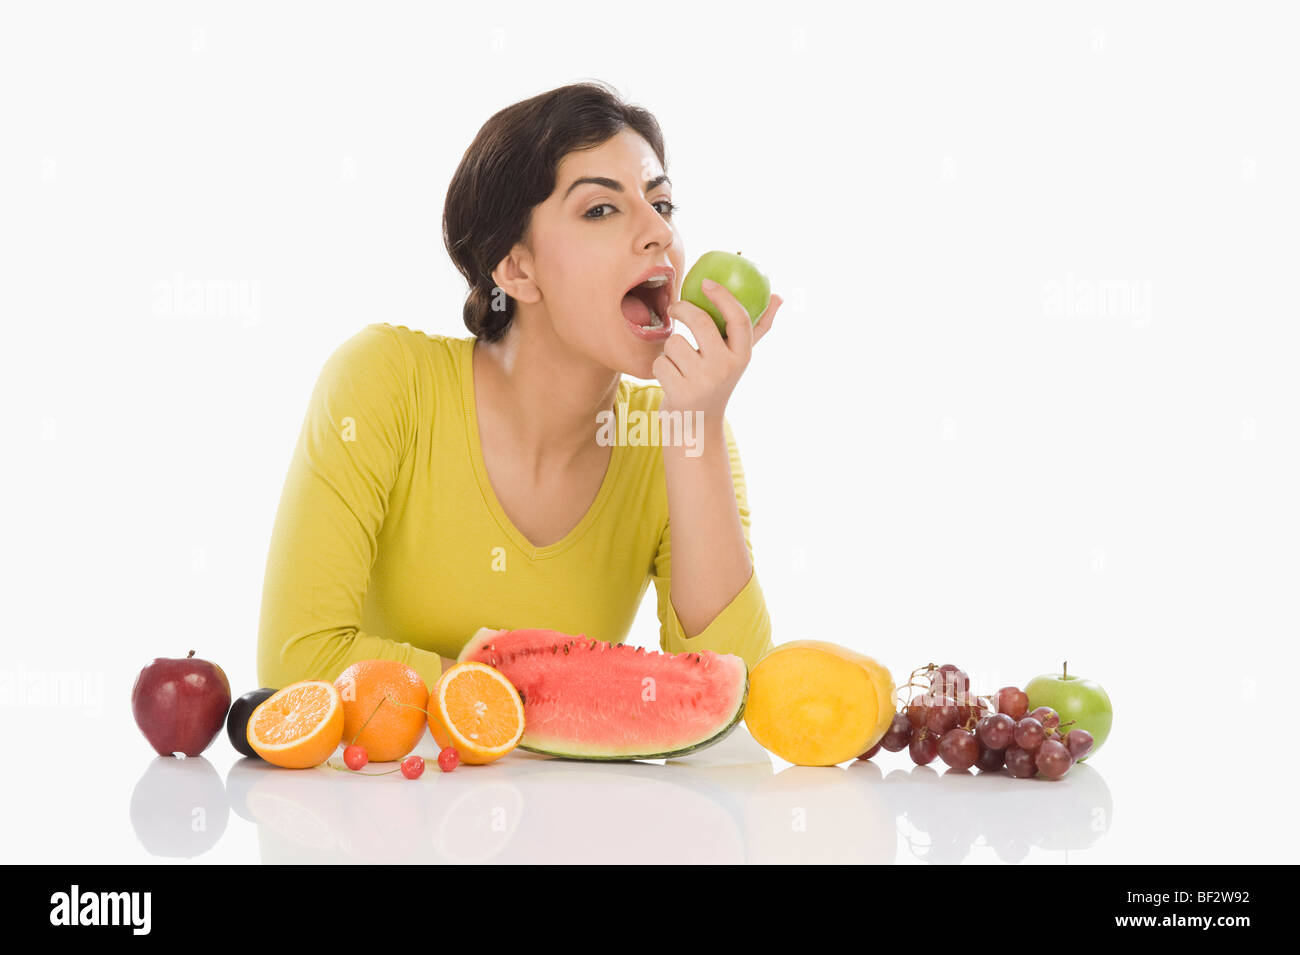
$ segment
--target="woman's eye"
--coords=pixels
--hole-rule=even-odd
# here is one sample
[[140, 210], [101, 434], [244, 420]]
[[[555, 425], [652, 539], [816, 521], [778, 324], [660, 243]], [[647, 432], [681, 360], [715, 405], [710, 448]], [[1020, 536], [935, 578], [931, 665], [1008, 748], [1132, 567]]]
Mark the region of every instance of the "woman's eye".
[[[675, 212], [680, 208], [670, 200], [660, 200], [654, 205], [667, 207], [661, 210], [661, 215], [667, 218], [671, 218]], [[605, 203], [592, 208], [585, 213], [584, 217], [594, 220], [609, 218], [609, 215], [591, 215], [598, 210], [605, 208], [614, 208], [611, 204]]]

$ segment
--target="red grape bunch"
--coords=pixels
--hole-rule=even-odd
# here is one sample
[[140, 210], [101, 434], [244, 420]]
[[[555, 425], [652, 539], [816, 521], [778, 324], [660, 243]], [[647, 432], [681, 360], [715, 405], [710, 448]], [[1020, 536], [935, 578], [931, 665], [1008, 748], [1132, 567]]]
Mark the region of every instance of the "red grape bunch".
[[882, 740], [859, 758], [870, 758], [882, 748], [895, 753], [906, 748], [916, 765], [928, 765], [937, 756], [953, 770], [967, 770], [973, 766], [988, 773], [1005, 767], [1014, 777], [1029, 778], [1040, 772], [1049, 779], [1060, 778], [1093, 747], [1093, 736], [1083, 729], [1067, 729], [1054, 709], [1043, 706], [1029, 712], [1026, 692], [1010, 685], [989, 697], [971, 693], [968, 674], [953, 664], [930, 665], [914, 670], [903, 690], [922, 689], [897, 713]]

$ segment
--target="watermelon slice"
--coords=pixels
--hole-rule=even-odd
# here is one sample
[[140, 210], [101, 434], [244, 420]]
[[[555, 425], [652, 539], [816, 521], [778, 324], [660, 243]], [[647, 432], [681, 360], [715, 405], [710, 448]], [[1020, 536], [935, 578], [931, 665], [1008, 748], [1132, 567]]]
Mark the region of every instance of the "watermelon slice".
[[581, 760], [627, 760], [677, 757], [725, 739], [742, 717], [748, 689], [748, 671], [741, 657], [704, 650], [694, 653], [669, 654], [542, 629], [494, 630], [484, 628], [477, 632], [460, 653], [458, 661], [480, 661], [500, 670], [520, 693], [524, 703], [525, 730], [518, 747], [536, 753]]

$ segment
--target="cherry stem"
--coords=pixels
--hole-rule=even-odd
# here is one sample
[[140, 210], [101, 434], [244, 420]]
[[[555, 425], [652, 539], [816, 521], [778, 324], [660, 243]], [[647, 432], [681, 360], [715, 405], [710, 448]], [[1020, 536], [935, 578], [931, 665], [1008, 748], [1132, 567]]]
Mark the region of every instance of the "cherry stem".
[[392, 705], [401, 706], [416, 709], [423, 713], [427, 713], [427, 709], [393, 699], [385, 695], [379, 702], [374, 711], [370, 714], [354, 736], [350, 745], [355, 745], [356, 740], [367, 725], [383, 704], [387, 702]]
[[422, 707], [389, 698], [386, 698], [389, 703], [393, 705], [402, 706], [419, 710], [421, 712], [427, 714], [427, 707]]
[[388, 697], [383, 697], [379, 702], [374, 709], [354, 735], [350, 745], [355, 745], [357, 739], [373, 717], [378, 711]]
[[352, 770], [349, 768], [336, 766], [332, 763], [328, 762], [325, 764], [336, 771], [346, 772], [358, 775], [376, 776], [385, 775], [400, 771], [401, 767], [386, 771], [376, 773], [370, 772], [363, 772], [359, 770]]

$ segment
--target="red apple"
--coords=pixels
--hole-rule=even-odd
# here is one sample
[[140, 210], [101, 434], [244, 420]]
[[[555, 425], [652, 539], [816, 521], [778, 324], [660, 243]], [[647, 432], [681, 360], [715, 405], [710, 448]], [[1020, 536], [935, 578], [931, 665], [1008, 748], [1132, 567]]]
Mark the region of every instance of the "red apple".
[[186, 658], [158, 658], [142, 669], [132, 689], [132, 710], [136, 723], [148, 741], [159, 754], [166, 756], [178, 753], [196, 757], [207, 748], [223, 727], [231, 701], [230, 685], [224, 672], [217, 664], [195, 658], [192, 649]]

